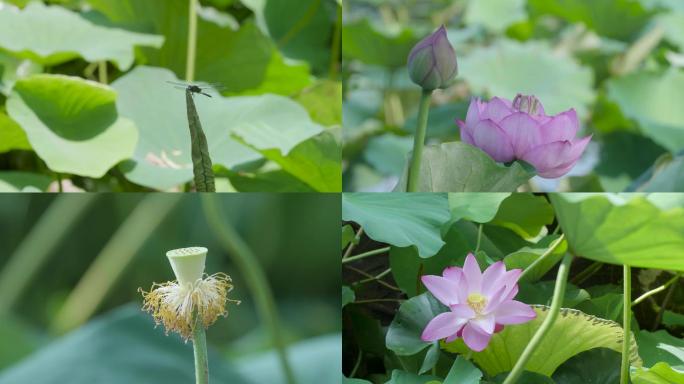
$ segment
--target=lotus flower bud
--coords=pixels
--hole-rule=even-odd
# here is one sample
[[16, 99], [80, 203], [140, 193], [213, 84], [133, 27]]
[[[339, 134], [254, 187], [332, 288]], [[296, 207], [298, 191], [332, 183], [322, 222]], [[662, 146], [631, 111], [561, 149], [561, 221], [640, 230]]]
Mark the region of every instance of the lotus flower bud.
[[452, 84], [457, 74], [457, 61], [454, 49], [448, 40], [445, 27], [441, 26], [438, 30], [424, 39], [414, 46], [409, 55], [408, 60], [408, 69], [411, 80], [425, 90], [432, 90], [440, 88], [445, 88]]
[[492, 157], [495, 161], [504, 163], [516, 160], [522, 160], [534, 166], [538, 175], [545, 178], [557, 178], [569, 172], [579, 159], [592, 137], [575, 138], [579, 128], [579, 122], [575, 110], [571, 109], [553, 116], [546, 116], [542, 103], [534, 96], [526, 96], [518, 94], [512, 102], [506, 99], [495, 97], [488, 102], [484, 102], [478, 99], [473, 99], [470, 104], [465, 121], [458, 121], [462, 141], [481, 149]]

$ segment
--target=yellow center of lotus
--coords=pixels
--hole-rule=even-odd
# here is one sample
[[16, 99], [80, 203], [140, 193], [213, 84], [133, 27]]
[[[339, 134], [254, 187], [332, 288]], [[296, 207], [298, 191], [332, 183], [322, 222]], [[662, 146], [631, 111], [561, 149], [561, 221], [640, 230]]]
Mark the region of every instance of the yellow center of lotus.
[[486, 298], [482, 295], [478, 293], [472, 293], [468, 295], [467, 300], [468, 305], [478, 314], [482, 313], [486, 306], [487, 302]]

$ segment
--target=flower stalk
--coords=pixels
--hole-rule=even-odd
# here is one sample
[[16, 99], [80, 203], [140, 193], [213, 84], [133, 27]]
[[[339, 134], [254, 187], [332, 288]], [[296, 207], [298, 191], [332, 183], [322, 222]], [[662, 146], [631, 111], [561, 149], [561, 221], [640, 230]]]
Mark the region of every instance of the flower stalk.
[[188, 29], [188, 40], [186, 62], [186, 82], [194, 82], [195, 63], [196, 55], [197, 33], [197, 14], [198, 0], [188, 0], [189, 4]]
[[420, 184], [420, 175], [422, 155], [423, 149], [425, 142], [429, 112], [432, 90], [423, 89], [421, 94], [417, 127], [414, 137], [414, 142], [408, 178], [407, 192], [417, 192]]
[[195, 366], [195, 372], [196, 384], [208, 384], [209, 379], [208, 368], [208, 357], [206, 341], [206, 333], [204, 327], [202, 326], [201, 319], [196, 310], [195, 313], [195, 324], [193, 332], [193, 343]]
[[621, 369], [620, 384], [629, 384], [629, 373], [630, 363], [629, 359], [630, 351], [630, 339], [631, 333], [630, 331], [631, 325], [631, 268], [627, 265], [623, 265], [623, 332], [624, 336], [623, 337], [621, 363]]
[[557, 318], [562, 305], [564, 295], [569, 271], [573, 256], [568, 252], [564, 257], [559, 267], [554, 289], [551, 305], [546, 318], [523, 351], [518, 360], [509, 374], [506, 378], [503, 384], [515, 384], [523, 372], [526, 364], [529, 360], [536, 349], [542, 341], [555, 322]]

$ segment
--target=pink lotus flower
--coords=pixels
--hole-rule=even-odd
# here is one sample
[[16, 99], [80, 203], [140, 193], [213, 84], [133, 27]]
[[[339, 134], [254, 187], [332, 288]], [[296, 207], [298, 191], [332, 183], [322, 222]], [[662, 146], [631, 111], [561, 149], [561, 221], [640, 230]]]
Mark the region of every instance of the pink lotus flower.
[[554, 116], [547, 116], [540, 101], [535, 96], [525, 96], [518, 94], [512, 102], [506, 99], [494, 97], [487, 103], [475, 98], [470, 103], [465, 122], [458, 120], [462, 141], [482, 149], [496, 161], [505, 163], [518, 159], [526, 161], [535, 167], [538, 175], [545, 178], [557, 178], [567, 173], [576, 164], [592, 136], [576, 139], [579, 123], [575, 110], [571, 109]]
[[518, 269], [506, 271], [504, 264], [500, 261], [491, 265], [482, 273], [473, 254], [468, 253], [463, 268], [449, 267], [443, 271], [443, 276], [427, 275], [422, 276], [421, 280], [434, 297], [450, 308], [450, 311], [438, 315], [431, 320], [424, 330], [421, 337], [423, 341], [433, 341], [444, 339], [450, 342], [462, 337], [469, 348], [478, 352], [486, 348], [493, 334], [503, 329], [503, 325], [524, 323], [535, 318], [537, 313], [528, 305], [512, 299], [518, 292], [517, 282], [522, 270]]

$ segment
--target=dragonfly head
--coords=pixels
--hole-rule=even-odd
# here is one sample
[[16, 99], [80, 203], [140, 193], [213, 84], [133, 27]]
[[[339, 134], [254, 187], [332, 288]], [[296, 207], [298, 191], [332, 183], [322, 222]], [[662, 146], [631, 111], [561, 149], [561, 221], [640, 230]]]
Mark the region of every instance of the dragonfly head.
[[202, 93], [202, 89], [199, 86], [195, 85], [189, 85], [187, 89], [191, 92], [196, 93]]

